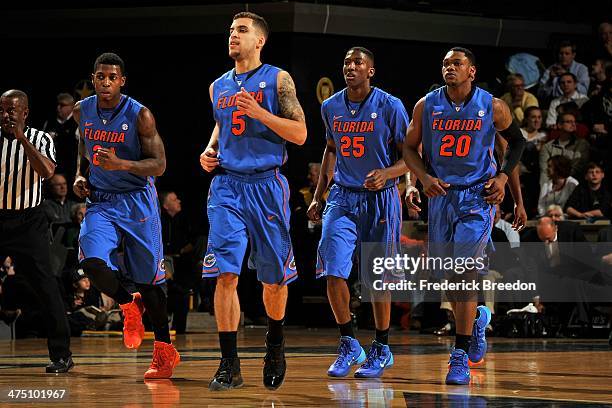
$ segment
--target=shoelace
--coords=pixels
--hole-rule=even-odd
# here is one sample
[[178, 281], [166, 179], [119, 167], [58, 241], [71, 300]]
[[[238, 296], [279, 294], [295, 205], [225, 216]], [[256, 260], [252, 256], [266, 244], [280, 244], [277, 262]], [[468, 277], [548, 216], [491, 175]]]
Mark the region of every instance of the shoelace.
[[457, 372], [461, 372], [463, 369], [463, 364], [464, 360], [463, 358], [463, 354], [456, 353], [452, 353], [450, 357], [449, 363], [450, 367], [450, 371]]
[[351, 351], [350, 344], [348, 341], [341, 341], [341, 342], [338, 348], [338, 357], [333, 365], [338, 366], [343, 366]]
[[367, 358], [364, 364], [363, 365], [364, 368], [370, 368], [374, 366], [375, 361], [381, 354], [382, 349], [380, 349], [377, 347], [371, 347], [368, 353]]
[[229, 378], [229, 376], [231, 372], [233, 367], [233, 363], [231, 359], [222, 359], [221, 362], [220, 367], [219, 367], [215, 376], [217, 377], [220, 376], [224, 376]]

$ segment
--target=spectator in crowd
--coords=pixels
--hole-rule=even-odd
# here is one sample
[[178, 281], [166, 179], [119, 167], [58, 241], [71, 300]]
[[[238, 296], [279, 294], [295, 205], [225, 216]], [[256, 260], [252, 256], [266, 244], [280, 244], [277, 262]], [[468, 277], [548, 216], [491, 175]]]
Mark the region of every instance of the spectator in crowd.
[[588, 97], [591, 98], [597, 95], [602, 91], [604, 83], [610, 75], [609, 74], [612, 69], [612, 60], [606, 60], [602, 58], [597, 58], [591, 66], [591, 79]]
[[0, 318], [5, 324], [9, 325], [13, 323], [21, 314], [21, 310], [17, 307], [13, 307], [12, 310], [5, 307], [3, 283], [8, 276], [14, 276], [15, 274], [14, 268], [12, 260], [10, 256], [6, 256], [4, 259], [0, 258], [1, 263], [0, 264]]
[[308, 181], [308, 185], [300, 189], [299, 191], [303, 196], [307, 209], [312, 201], [313, 196], [319, 177], [321, 167], [320, 163], [310, 162], [312, 163], [308, 163], [308, 169], [309, 169], [307, 177]]
[[567, 157], [558, 155], [550, 158], [547, 163], [547, 168], [548, 180], [542, 185], [538, 203], [538, 213], [541, 217], [545, 214], [545, 210], [549, 205], [554, 204], [564, 207], [566, 202], [576, 187], [579, 183], [576, 179], [570, 176], [571, 168], [571, 162]]
[[548, 161], [551, 157], [559, 155], [566, 157], [571, 161], [571, 176], [581, 178], [584, 173], [587, 164], [589, 160], [589, 151], [590, 147], [587, 141], [576, 136], [576, 119], [574, 114], [568, 113], [564, 113], [558, 117], [558, 138], [548, 142], [541, 148], [539, 161], [540, 169], [540, 185], [542, 185], [549, 179], [548, 170]]
[[527, 142], [526, 149], [535, 148], [538, 152], [546, 141], [547, 135], [542, 129], [542, 112], [540, 108], [536, 106], [531, 106], [524, 110], [524, 118], [522, 122], [521, 131]]
[[608, 61], [612, 61], [612, 24], [606, 21], [601, 23], [598, 28], [598, 32], [600, 41], [599, 48], [596, 52], [597, 57], [601, 58]]
[[549, 67], [543, 74], [540, 80], [539, 92], [540, 102], [546, 101], [550, 101], [554, 98], [562, 96], [562, 91], [559, 85], [559, 79], [561, 75], [567, 72], [574, 74], [577, 79], [577, 88], [579, 93], [586, 95], [588, 91], [590, 81], [588, 68], [585, 65], [575, 61], [576, 51], [576, 45], [568, 41], [562, 41], [558, 47], [557, 62]]
[[514, 120], [519, 125], [523, 122], [525, 110], [530, 107], [539, 107], [536, 96], [525, 90], [525, 82], [523, 76], [520, 74], [509, 74], [506, 80], [506, 86], [507, 92], [500, 97], [509, 106]]
[[162, 237], [164, 246], [164, 252], [166, 261], [168, 271], [172, 276], [168, 283], [168, 312], [172, 314], [172, 328], [178, 334], [184, 334], [186, 330], [187, 316], [189, 309], [189, 301], [190, 293], [199, 279], [199, 274], [195, 270], [195, 260], [193, 256], [193, 249], [192, 222], [182, 211], [181, 201], [174, 191], [164, 191], [159, 194], [161, 206]]
[[[516, 248], [520, 246], [520, 236], [517, 230], [513, 228], [511, 223], [501, 218], [501, 212], [502, 214], [499, 204], [496, 204], [496, 210], [494, 220], [495, 222], [493, 226], [504, 233], [506, 239], [499, 239], [499, 242], [509, 242], [510, 248]], [[492, 241], [496, 242], [493, 238]]]
[[605, 176], [603, 168], [598, 164], [591, 162], [587, 167], [585, 177], [586, 183], [582, 183], [577, 186], [566, 202], [566, 212], [570, 219], [598, 219], [610, 217], [610, 206], [612, 202], [612, 197], [609, 191], [603, 186], [602, 182]]
[[551, 218], [554, 222], [564, 221], [565, 219], [565, 215], [562, 207], [556, 204], [550, 204], [546, 209], [546, 216]]
[[64, 247], [69, 248], [78, 249], [78, 239], [80, 230], [80, 226], [85, 214], [86, 210], [86, 203], [77, 203], [71, 206], [71, 224], [67, 229], [64, 236]]
[[583, 105], [582, 110], [585, 122], [590, 128], [592, 136], [601, 137], [607, 142], [607, 136], [612, 126], [612, 76], [608, 80], [603, 83], [601, 92]]
[[577, 91], [577, 79], [575, 75], [568, 72], [559, 76], [559, 85], [562, 91], [562, 95], [552, 100], [549, 107], [546, 122], [547, 127], [554, 128], [557, 124], [557, 119], [558, 113], [557, 108], [562, 104], [573, 101], [577, 104], [578, 108], [588, 101], [588, 97], [584, 94]]
[[75, 102], [73, 96], [67, 93], [61, 93], [57, 95], [57, 103], [55, 115], [44, 123], [42, 130], [48, 133], [54, 139], [57, 155], [57, 164], [56, 173], [62, 173], [66, 175], [71, 186], [73, 178], [76, 173], [76, 159], [77, 155], [78, 141], [76, 133], [78, 125], [72, 118], [72, 113]]
[[42, 206], [44, 212], [48, 220], [49, 224], [58, 223], [71, 223], [71, 211], [76, 202], [67, 198], [68, 192], [68, 186], [66, 177], [62, 174], [56, 174], [49, 179], [49, 195], [51, 196], [43, 201]]

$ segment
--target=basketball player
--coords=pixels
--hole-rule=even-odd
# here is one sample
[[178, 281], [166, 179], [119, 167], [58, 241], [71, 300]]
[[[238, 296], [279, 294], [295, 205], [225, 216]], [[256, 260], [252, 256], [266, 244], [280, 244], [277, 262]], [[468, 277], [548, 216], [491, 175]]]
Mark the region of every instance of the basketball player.
[[[409, 128], [403, 154], [407, 165], [422, 183], [424, 193], [429, 199], [429, 236], [430, 244], [454, 243], [454, 257], [483, 257], [494, 221], [494, 204], [503, 197], [505, 185], [512, 171], [519, 161], [525, 142], [517, 125], [513, 123], [508, 106], [485, 91], [472, 85], [476, 73], [475, 56], [470, 50], [455, 46], [443, 58], [442, 73], [446, 85], [431, 92], [417, 102]], [[446, 378], [446, 384], [468, 384], [470, 380], [469, 362], [477, 364], [481, 363], [486, 352], [485, 328], [490, 320], [490, 311], [484, 306], [477, 306], [477, 292], [447, 292], [455, 315], [456, 325], [456, 342], [450, 357], [449, 371]], [[493, 156], [496, 129], [509, 143], [500, 168], [496, 166]], [[473, 270], [462, 274], [450, 274], [449, 281], [475, 279], [477, 271]], [[418, 147], [422, 141], [424, 161], [418, 154]]]
[[347, 52], [344, 60], [343, 73], [347, 87], [323, 102], [321, 110], [327, 138], [318, 184], [307, 215], [313, 220], [320, 220], [322, 198], [333, 178], [335, 182], [330, 191], [323, 218], [323, 229], [318, 251], [317, 277], [326, 277], [328, 298], [340, 331], [340, 343], [336, 360], [327, 370], [330, 377], [342, 377], [348, 374], [352, 365], [364, 363], [355, 371], [355, 377], [373, 378], [382, 376], [384, 370], [393, 365], [393, 356], [388, 345], [390, 317], [390, 295], [378, 293], [373, 304], [376, 329], [376, 337], [367, 355], [354, 335], [349, 306], [350, 295], [347, 283], [353, 264], [353, 256], [360, 253], [361, 242], [383, 243], [389, 252], [385, 256], [394, 257], [399, 247], [401, 227], [401, 201], [397, 187], [398, 177], [406, 173], [407, 169], [401, 157], [402, 147], [409, 121], [407, 112], [399, 99], [369, 84], [374, 74], [374, 57], [371, 51], [361, 47], [353, 47]]
[[[97, 289], [116, 300], [120, 305], [124, 315], [124, 345], [129, 348], [138, 348], [145, 333], [141, 318], [146, 307], [155, 335], [153, 359], [150, 367], [144, 375], [145, 379], [169, 378], [181, 358], [170, 340], [167, 315], [167, 304], [158, 201], [152, 178], [162, 175], [166, 166], [164, 145], [157, 131], [154, 117], [148, 109], [130, 97], [121, 94], [121, 88], [126, 82], [124, 62], [117, 54], [105, 53], [96, 58], [92, 80], [96, 94], [77, 103], [74, 110], [74, 118], [79, 125], [80, 137], [80, 152], [73, 191], [80, 197], [87, 197], [87, 208], [79, 236], [81, 266]], [[124, 261], [129, 279], [133, 281], [138, 291], [132, 295], [122, 286], [117, 277], [119, 267], [118, 252], [124, 241]], [[82, 175], [80, 167], [81, 154], [89, 160], [89, 181]]]
[[229, 56], [235, 61], [235, 67], [213, 82], [209, 89], [216, 124], [207, 147], [200, 157], [201, 166], [208, 172], [217, 171], [211, 183], [207, 205], [210, 228], [208, 246], [203, 262], [203, 277], [218, 277], [214, 300], [221, 352], [220, 366], [209, 385], [210, 390], [225, 390], [241, 386], [243, 382], [237, 350], [236, 336], [240, 317], [240, 307], [236, 289], [247, 244], [250, 240], [251, 252], [250, 259], [263, 286], [263, 299], [268, 319], [263, 374], [263, 383], [269, 389], [277, 389], [284, 380], [286, 368], [283, 328], [287, 298], [287, 285], [297, 277], [289, 233], [289, 185], [278, 169], [287, 159], [286, 141], [301, 145], [305, 142], [307, 133], [303, 111], [297, 99], [293, 80], [286, 71], [261, 62], [260, 54], [268, 36], [268, 25], [262, 17], [250, 12], [242, 12], [235, 15], [229, 31]]

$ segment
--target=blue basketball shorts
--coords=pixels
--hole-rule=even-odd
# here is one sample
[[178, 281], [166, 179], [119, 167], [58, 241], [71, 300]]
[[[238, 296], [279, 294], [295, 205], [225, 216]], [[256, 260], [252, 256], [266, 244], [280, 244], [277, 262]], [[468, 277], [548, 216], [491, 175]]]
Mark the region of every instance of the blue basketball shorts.
[[397, 185], [376, 192], [351, 189], [335, 184], [331, 189], [323, 215], [322, 236], [318, 247], [316, 272], [318, 278], [324, 276], [334, 276], [345, 279], [349, 277], [353, 264], [353, 259], [360, 256], [360, 243], [373, 243], [382, 244], [386, 252], [383, 256], [392, 257], [399, 253], [402, 218], [401, 202]]
[[[428, 210], [429, 256], [461, 258], [486, 258], [487, 249], [494, 249], [490, 238], [494, 223], [495, 207], [485, 201], [483, 192], [485, 183], [482, 182], [468, 187], [451, 187], [445, 196], [437, 196], [429, 199]], [[486, 268], [478, 270], [486, 273]]]
[[289, 231], [290, 219], [289, 196], [289, 186], [287, 180], [277, 169], [250, 175], [226, 171], [213, 177], [209, 191], [207, 209], [210, 227], [207, 250], [203, 260], [203, 277], [215, 277], [223, 273], [240, 274], [248, 242], [250, 242], [251, 250], [249, 261], [250, 266], [257, 270], [258, 280], [264, 283], [286, 285], [297, 278], [297, 274]]
[[156, 190], [153, 184], [148, 184], [144, 189], [125, 193], [109, 193], [98, 191], [92, 191], [87, 201], [87, 206], [85, 216], [81, 226], [79, 241], [79, 260], [90, 258], [100, 258], [113, 270], [120, 270], [120, 263], [118, 257], [118, 253], [123, 240], [124, 246], [123, 263], [127, 277], [135, 283], [144, 284], [163, 284], [166, 279], [161, 232], [160, 209]]

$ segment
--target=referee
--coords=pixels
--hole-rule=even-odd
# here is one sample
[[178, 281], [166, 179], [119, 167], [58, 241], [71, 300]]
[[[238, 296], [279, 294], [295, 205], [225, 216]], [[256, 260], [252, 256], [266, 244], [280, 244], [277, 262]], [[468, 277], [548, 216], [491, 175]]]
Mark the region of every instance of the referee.
[[55, 147], [49, 134], [24, 125], [29, 112], [27, 94], [18, 90], [9, 90], [0, 95], [0, 254], [14, 259], [16, 273], [24, 276], [37, 294], [46, 313], [45, 320], [47, 328], [48, 346], [51, 363], [45, 367], [47, 373], [66, 373], [74, 364], [71, 357], [70, 344], [70, 333], [65, 310], [56, 278], [51, 274], [49, 258], [49, 236], [48, 223], [40, 207], [42, 180], [53, 176], [55, 168]]

